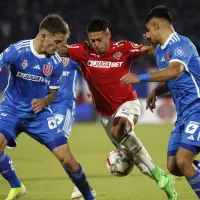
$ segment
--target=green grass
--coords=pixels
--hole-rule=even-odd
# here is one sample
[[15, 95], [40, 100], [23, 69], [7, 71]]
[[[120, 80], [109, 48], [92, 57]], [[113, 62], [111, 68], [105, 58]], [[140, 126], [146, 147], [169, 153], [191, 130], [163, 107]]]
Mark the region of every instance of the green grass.
[[[74, 154], [77, 160], [82, 164], [90, 182], [97, 192], [97, 200], [163, 200], [167, 199], [165, 193], [159, 189], [157, 185], [154, 181], [140, 173], [136, 166], [133, 171], [129, 176], [121, 178], [110, 175], [106, 168], [105, 161], [109, 152], [114, 149], [102, 127], [98, 124], [77, 124], [73, 126], [72, 133], [69, 141], [71, 150]], [[27, 195], [22, 199], [27, 200], [69, 200], [72, 190], [73, 185], [58, 162], [50, 152], [42, 146], [24, 134], [22, 134], [18, 139], [18, 147], [13, 150], [6, 150], [13, 159], [15, 168], [19, 176], [27, 188]], [[146, 147], [155, 162], [166, 171], [166, 157], [167, 145], [169, 137], [169, 132], [174, 128], [170, 125], [138, 125], [135, 131]], [[193, 200], [197, 199], [184, 178], [176, 178], [175, 186], [179, 195], [179, 200]], [[4, 200], [9, 191], [9, 186], [1, 176], [0, 178], [0, 200]]]

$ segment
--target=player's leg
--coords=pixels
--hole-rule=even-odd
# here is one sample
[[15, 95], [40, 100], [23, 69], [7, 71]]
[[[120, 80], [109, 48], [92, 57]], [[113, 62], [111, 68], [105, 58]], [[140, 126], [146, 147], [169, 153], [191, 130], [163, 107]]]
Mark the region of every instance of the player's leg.
[[74, 157], [70, 151], [68, 146], [66, 143], [65, 145], [59, 146], [53, 149], [53, 152], [62, 165], [66, 173], [68, 174], [72, 181], [77, 187], [82, 194], [85, 200], [93, 200], [94, 198], [92, 193], [91, 188], [88, 181], [86, 176], [80, 164], [76, 161]]
[[[91, 188], [88, 182], [85, 174], [81, 166], [74, 158], [74, 157], [69, 149], [67, 142], [67, 140], [63, 131], [57, 128], [57, 125], [56, 120], [51, 113], [50, 114], [47, 110], [45, 111], [40, 113], [34, 122], [29, 122], [28, 125], [27, 133], [32, 137], [37, 140], [43, 143], [48, 149], [52, 151], [63, 167], [65, 171], [69, 176], [72, 181], [78, 188], [81, 192], [86, 200], [93, 200], [94, 198], [91, 191]], [[38, 130], [38, 124], [40, 128]]]
[[194, 113], [185, 123], [184, 130], [182, 133], [182, 138], [178, 151], [176, 155], [176, 161], [178, 166], [193, 190], [195, 192], [199, 199], [200, 199], [200, 172], [194, 164], [194, 160], [197, 154], [199, 153], [200, 149], [200, 126], [199, 128], [200, 120], [199, 122], [200, 117], [200, 113]]
[[[168, 144], [167, 161], [167, 167], [170, 173], [176, 176], [183, 176], [183, 175], [178, 166], [176, 162], [176, 154], [178, 150], [181, 141], [182, 133], [180, 124], [178, 121], [175, 123], [175, 127], [171, 133], [170, 139]], [[179, 121], [181, 121], [180, 119]]]
[[4, 150], [6, 146], [7, 145], [11, 147], [15, 147], [16, 145], [15, 140], [17, 131], [19, 135], [19, 131], [18, 125], [17, 127], [18, 122], [17, 118], [16, 118], [10, 114], [3, 112], [5, 113], [1, 115], [0, 124], [0, 174], [5, 178], [3, 179], [7, 180], [10, 185], [11, 189], [6, 199], [7, 200], [17, 199], [24, 195], [26, 193], [26, 189], [19, 179], [14, 169], [12, 160], [9, 156]]
[[[177, 195], [173, 187], [173, 177], [171, 176], [167, 176], [159, 167], [155, 165], [144, 146], [134, 133], [133, 130], [137, 118], [140, 114], [140, 107], [139, 103], [135, 102], [127, 102], [120, 107], [116, 112], [113, 117], [113, 119], [109, 124], [111, 124], [111, 131], [107, 131], [108, 135], [113, 143], [119, 148], [125, 148], [129, 149], [132, 153], [137, 162], [136, 163], [142, 172], [154, 178], [158, 184], [160, 188], [164, 189], [170, 199], [177, 199]], [[104, 127], [105, 129], [110, 128], [108, 124], [108, 128]]]
[[[58, 125], [65, 133], [65, 136], [68, 140], [71, 133], [73, 123], [75, 115], [75, 109], [70, 107], [66, 105], [56, 105], [56, 104], [51, 107], [51, 108], [54, 114]], [[83, 198], [83, 196], [81, 192], [80, 192], [76, 186], [74, 186], [73, 191], [71, 197], [71, 199], [79, 199]], [[94, 189], [91, 189], [92, 191], [93, 196], [96, 197], [96, 193]]]
[[[176, 157], [177, 161], [177, 163], [182, 173], [185, 177], [188, 182], [200, 200], [200, 172], [193, 164], [194, 159], [196, 156], [197, 152], [199, 152], [200, 148], [196, 148], [196, 147], [185, 144], [182, 144], [180, 145], [184, 147], [179, 147]], [[193, 152], [191, 151], [195, 151], [195, 153]], [[188, 150], [189, 149], [191, 150]], [[193, 150], [194, 149], [196, 150]]]

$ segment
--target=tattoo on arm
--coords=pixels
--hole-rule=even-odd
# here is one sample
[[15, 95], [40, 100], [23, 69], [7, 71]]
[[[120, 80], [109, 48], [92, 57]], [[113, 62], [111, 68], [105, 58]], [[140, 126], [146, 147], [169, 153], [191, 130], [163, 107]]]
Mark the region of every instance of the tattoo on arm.
[[49, 94], [45, 96], [43, 100], [44, 102], [45, 107], [51, 104], [51, 102], [52, 104], [57, 94], [57, 91], [59, 90], [55, 89], [50, 89], [49, 92]]

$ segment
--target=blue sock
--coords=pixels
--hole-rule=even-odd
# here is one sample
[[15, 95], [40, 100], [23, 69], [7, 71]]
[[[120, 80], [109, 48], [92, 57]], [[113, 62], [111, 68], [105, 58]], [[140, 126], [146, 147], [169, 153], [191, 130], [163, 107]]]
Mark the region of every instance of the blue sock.
[[87, 180], [87, 178], [81, 166], [80, 166], [78, 170], [77, 171], [72, 173], [65, 169], [66, 172], [69, 176], [72, 181], [77, 187], [82, 194], [85, 200], [94, 200], [94, 198], [91, 192], [91, 188]]
[[200, 169], [200, 161], [196, 160], [194, 160], [193, 163], [197, 168], [199, 171]]
[[17, 176], [15, 172], [12, 164], [12, 160], [10, 158], [5, 152], [1, 152], [0, 155], [0, 174], [2, 174], [2, 175], [10, 184], [11, 188], [21, 187], [21, 183]]
[[196, 171], [198, 172], [193, 176], [189, 178], [187, 178], [187, 180], [190, 185], [200, 200], [200, 171]]

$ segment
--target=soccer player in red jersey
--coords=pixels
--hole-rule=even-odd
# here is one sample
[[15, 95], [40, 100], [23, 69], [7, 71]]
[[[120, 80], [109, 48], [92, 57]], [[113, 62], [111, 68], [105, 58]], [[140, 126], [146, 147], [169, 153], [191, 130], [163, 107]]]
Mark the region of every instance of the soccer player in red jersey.
[[108, 136], [114, 145], [118, 148], [128, 148], [134, 157], [136, 166], [140, 169], [140, 171], [149, 176], [157, 182], [160, 188], [166, 192], [169, 200], [177, 200], [177, 194], [174, 189], [173, 184], [173, 176], [164, 174], [166, 173], [156, 165], [155, 165], [147, 151], [139, 139], [134, 132], [134, 128], [141, 113], [140, 104], [135, 90], [129, 85], [122, 86], [120, 81], [121, 77], [129, 72], [131, 67], [131, 63], [139, 56], [146, 56], [153, 55], [155, 49], [150, 46], [146, 46], [138, 45], [132, 42], [124, 40], [117, 42], [110, 40], [111, 36], [106, 20], [94, 19], [87, 25], [87, 30], [89, 41], [77, 44], [67, 45], [59, 52], [62, 56], [67, 55], [81, 65], [83, 75], [88, 84], [93, 100], [94, 105], [100, 117], [100, 120]]

